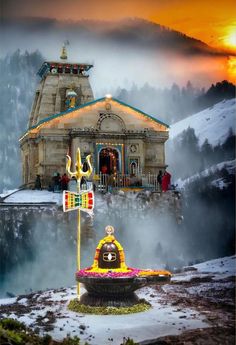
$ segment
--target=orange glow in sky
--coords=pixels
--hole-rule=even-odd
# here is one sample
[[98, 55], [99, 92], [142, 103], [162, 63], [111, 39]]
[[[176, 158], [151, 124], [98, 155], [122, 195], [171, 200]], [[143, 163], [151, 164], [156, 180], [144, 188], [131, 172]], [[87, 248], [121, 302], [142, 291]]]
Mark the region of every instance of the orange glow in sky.
[[236, 79], [236, 58], [234, 57], [229, 57], [228, 62], [228, 79], [233, 82], [235, 83]]
[[236, 44], [236, 22], [235, 15], [236, 5], [235, 0], [134, 0], [33, 0], [8, 0], [3, 2], [2, 9], [1, 7], [3, 17], [9, 18], [26, 17], [35, 17], [54, 18], [59, 20], [74, 21], [78, 21], [84, 19], [107, 21], [113, 22], [127, 18], [142, 18], [181, 32], [189, 36], [200, 40], [213, 47], [230, 52], [231, 57], [225, 65], [228, 69], [229, 77], [231, 81], [235, 76], [236, 72], [233, 72], [235, 66]]
[[235, 38], [236, 28], [235, 11], [236, 9], [235, 0], [142, 0], [61, 0], [42, 0], [38, 1], [26, 0], [7, 0], [2, 7], [2, 14], [6, 17], [20, 17], [27, 16], [55, 18], [61, 20], [75, 20], [88, 19], [113, 21], [129, 17], [137, 17], [149, 20], [182, 32], [192, 37], [199, 39], [212, 46], [219, 47], [230, 48], [236, 50]]
[[224, 44], [229, 47], [235, 49], [236, 49], [236, 28], [235, 31], [229, 32], [229, 34], [225, 36], [224, 40]]

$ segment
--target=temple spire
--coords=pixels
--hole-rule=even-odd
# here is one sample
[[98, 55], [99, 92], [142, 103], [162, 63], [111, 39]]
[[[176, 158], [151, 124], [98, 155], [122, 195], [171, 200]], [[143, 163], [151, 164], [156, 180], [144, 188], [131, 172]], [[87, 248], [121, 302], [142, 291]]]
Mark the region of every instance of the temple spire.
[[66, 45], [64, 44], [61, 51], [60, 59], [67, 60], [67, 54]]

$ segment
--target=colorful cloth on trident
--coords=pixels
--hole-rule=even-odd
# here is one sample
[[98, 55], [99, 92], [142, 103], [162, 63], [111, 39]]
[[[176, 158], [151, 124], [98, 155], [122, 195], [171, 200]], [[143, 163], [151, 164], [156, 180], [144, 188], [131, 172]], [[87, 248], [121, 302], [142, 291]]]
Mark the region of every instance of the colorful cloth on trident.
[[90, 212], [93, 210], [94, 206], [94, 195], [93, 191], [89, 190], [91, 191], [82, 191], [78, 193], [68, 191], [64, 191], [63, 194], [63, 211], [66, 212], [73, 210], [79, 209], [85, 212]]
[[[128, 267], [125, 262], [125, 256], [123, 248], [113, 235], [108, 235], [99, 241], [99, 243], [96, 249], [93, 264], [92, 266], [81, 270], [76, 273], [76, 278], [87, 277], [97, 277], [112, 278], [127, 277], [148, 276], [171, 277], [171, 273], [167, 271], [163, 270], [140, 269]], [[114, 266], [115, 261], [120, 264]]]

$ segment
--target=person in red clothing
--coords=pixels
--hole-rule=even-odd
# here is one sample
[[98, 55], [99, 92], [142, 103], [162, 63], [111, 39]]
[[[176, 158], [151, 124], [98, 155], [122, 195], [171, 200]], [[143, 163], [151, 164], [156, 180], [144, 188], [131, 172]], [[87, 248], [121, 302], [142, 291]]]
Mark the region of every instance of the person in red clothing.
[[165, 172], [162, 178], [162, 191], [165, 192], [169, 189], [170, 189], [171, 181], [171, 174], [166, 171]]
[[107, 172], [108, 170], [106, 165], [103, 165], [101, 168], [102, 175], [103, 174], [107, 174]]
[[61, 179], [61, 189], [63, 190], [67, 190], [68, 188], [68, 184], [70, 180], [66, 174], [65, 172]]

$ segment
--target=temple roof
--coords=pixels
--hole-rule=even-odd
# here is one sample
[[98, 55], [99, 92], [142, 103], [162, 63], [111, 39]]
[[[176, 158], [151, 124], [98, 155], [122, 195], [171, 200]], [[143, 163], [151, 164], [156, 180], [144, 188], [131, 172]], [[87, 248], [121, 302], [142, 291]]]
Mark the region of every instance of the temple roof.
[[158, 124], [163, 126], [169, 129], [169, 125], [154, 117], [136, 108], [121, 101], [117, 99], [112, 97], [112, 98], [103, 97], [87, 103], [83, 104], [82, 105], [67, 109], [66, 111], [51, 115], [41, 120], [35, 125], [29, 128], [22, 138], [29, 132], [32, 130], [36, 129], [39, 127], [41, 127], [52, 120], [68, 115], [73, 112], [87, 107], [93, 105], [106, 101], [111, 101], [128, 108], [153, 121]]

